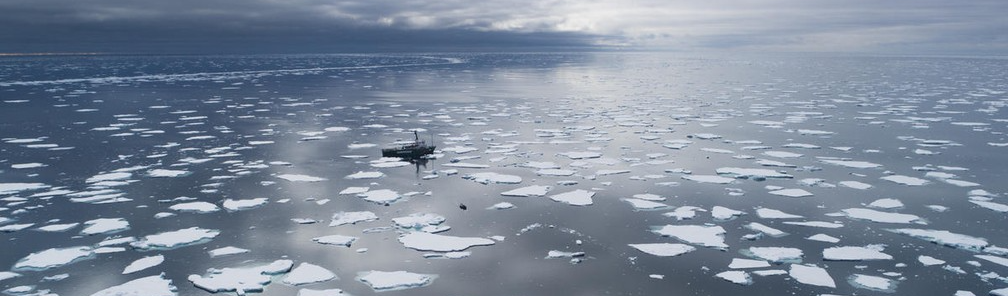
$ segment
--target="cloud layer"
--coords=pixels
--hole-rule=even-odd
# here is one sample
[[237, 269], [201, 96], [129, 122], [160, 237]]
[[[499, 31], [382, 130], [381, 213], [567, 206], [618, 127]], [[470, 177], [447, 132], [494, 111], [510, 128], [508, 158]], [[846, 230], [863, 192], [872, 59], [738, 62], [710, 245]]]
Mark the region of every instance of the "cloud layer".
[[1008, 10], [1008, 0], [939, 1], [933, 0], [855, 0], [843, 1], [771, 0], [695, 1], [673, 0], [502, 0], [498, 1], [430, 0], [187, 0], [165, 1], [135, 0], [9, 0], [0, 2], [0, 51], [104, 51], [227, 52], [256, 50], [270, 52], [313, 52], [317, 51], [420, 48], [437, 49], [463, 48], [590, 47], [596, 46], [683, 50], [827, 51], [902, 53], [1008, 53], [1008, 21], [1001, 15]]

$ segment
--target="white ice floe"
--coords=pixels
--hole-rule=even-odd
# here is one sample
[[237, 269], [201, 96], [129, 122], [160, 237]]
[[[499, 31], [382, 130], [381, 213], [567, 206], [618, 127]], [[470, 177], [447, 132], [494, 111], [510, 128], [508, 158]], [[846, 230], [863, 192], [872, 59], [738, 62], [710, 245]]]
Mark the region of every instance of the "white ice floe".
[[814, 241], [826, 242], [831, 243], [837, 243], [841, 240], [840, 239], [835, 237], [820, 233], [821, 234], [817, 234], [807, 237], [806, 239]]
[[754, 222], [745, 225], [746, 228], [755, 231], [768, 235], [772, 237], [781, 237], [787, 235], [788, 233], [775, 228], [770, 227], [760, 223]]
[[634, 210], [659, 210], [668, 208], [669, 206], [665, 204], [653, 201], [633, 198], [621, 198], [621, 200], [630, 203]]
[[146, 296], [176, 296], [177, 288], [172, 284], [172, 280], [165, 278], [165, 273], [155, 276], [150, 276], [137, 279], [115, 286], [107, 288], [90, 295], [93, 296], [137, 296], [141, 295]]
[[717, 277], [739, 285], [752, 285], [753, 281], [749, 273], [744, 271], [725, 271], [714, 275]]
[[742, 250], [742, 254], [752, 257], [776, 263], [797, 263], [801, 261], [803, 256], [803, 253], [801, 249], [785, 247], [750, 247], [750, 248]]
[[393, 203], [397, 201], [402, 198], [402, 195], [395, 191], [388, 189], [383, 189], [379, 190], [375, 190], [356, 195], [361, 198], [367, 201], [376, 203], [381, 204], [388, 204]]
[[21, 224], [13, 224], [7, 225], [0, 227], [0, 232], [15, 232], [23, 230], [31, 227], [35, 225], [35, 223], [25, 223]]
[[0, 271], [0, 281], [2, 281], [13, 278], [20, 277], [21, 275], [17, 273], [8, 271]]
[[667, 199], [666, 198], [659, 195], [653, 194], [634, 194], [632, 197], [634, 198], [651, 201], [664, 201]]
[[716, 173], [720, 175], [726, 175], [738, 178], [761, 179], [770, 178], [793, 178], [793, 176], [788, 174], [768, 169], [749, 168], [727, 167], [724, 167], [716, 169]]
[[50, 187], [51, 186], [41, 183], [0, 183], [0, 195], [4, 195], [17, 193], [23, 191], [29, 191], [43, 189]]
[[501, 193], [502, 196], [527, 197], [538, 196], [543, 196], [547, 194], [551, 190], [551, 186], [535, 185], [519, 188], [504, 192]]
[[[97, 183], [107, 181], [119, 181], [129, 179], [132, 175], [132, 173], [126, 172], [114, 172], [110, 173], [99, 174], [89, 178], [84, 182], [88, 183]], [[2, 186], [0, 186], [0, 192], [4, 191], [3, 190]]]
[[575, 160], [584, 159], [599, 158], [603, 155], [601, 153], [588, 151], [586, 152], [582, 152], [573, 151], [569, 152], [559, 153], [558, 155], [564, 156]]
[[200, 244], [208, 242], [220, 234], [220, 231], [212, 229], [205, 229], [197, 227], [192, 227], [173, 231], [168, 231], [146, 236], [137, 241], [131, 243], [131, 246], [143, 250], [168, 250], [186, 246]]
[[98, 219], [91, 220], [84, 222], [84, 228], [81, 232], [82, 235], [87, 235], [110, 234], [124, 231], [130, 229], [130, 225], [128, 221], [123, 218], [100, 218]]
[[464, 179], [468, 179], [483, 184], [495, 183], [504, 184], [517, 184], [522, 182], [522, 178], [518, 176], [512, 175], [500, 174], [492, 172], [482, 172], [470, 174], [463, 176]]
[[430, 274], [421, 274], [402, 271], [384, 272], [386, 271], [373, 271], [362, 272], [358, 274], [357, 280], [362, 282], [378, 292], [400, 290], [421, 287], [431, 284], [438, 276]]
[[240, 295], [262, 292], [267, 285], [272, 281], [275, 276], [289, 272], [293, 266], [293, 261], [289, 260], [278, 260], [269, 264], [238, 268], [223, 268], [221, 269], [211, 268], [205, 276], [193, 274], [186, 277], [194, 286], [212, 293], [234, 292]]
[[653, 227], [651, 231], [657, 234], [664, 236], [672, 237], [684, 242], [701, 246], [720, 249], [726, 249], [730, 246], [724, 243], [724, 236], [726, 232], [721, 226], [685, 225], [666, 225], [658, 227]]
[[892, 209], [901, 208], [905, 206], [900, 200], [891, 198], [884, 198], [882, 199], [878, 199], [867, 205], [868, 207], [885, 209]]
[[866, 190], [871, 188], [874, 187], [870, 184], [865, 183], [857, 181], [839, 181], [838, 185], [849, 188], [861, 190]]
[[318, 182], [325, 181], [328, 179], [324, 178], [299, 174], [282, 174], [275, 177], [293, 182]]
[[386, 175], [384, 173], [375, 171], [376, 172], [369, 172], [359, 171], [355, 173], [350, 175], [345, 176], [345, 179], [349, 179], [353, 180], [358, 179], [374, 179], [382, 177]]
[[352, 236], [336, 235], [330, 235], [326, 236], [312, 238], [312, 241], [316, 242], [320, 244], [329, 245], [334, 245], [339, 246], [350, 247], [353, 242], [357, 240], [357, 238]]
[[757, 216], [763, 219], [790, 219], [803, 218], [803, 216], [786, 213], [782, 211], [774, 209], [763, 208], [756, 209]]
[[228, 211], [238, 211], [247, 210], [259, 207], [264, 205], [268, 203], [268, 198], [254, 198], [252, 199], [240, 199], [242, 200], [226, 199], [224, 200], [222, 206]]
[[542, 169], [536, 171], [537, 176], [538, 175], [545, 176], [571, 176], [577, 173], [578, 172], [574, 170], [560, 169]]
[[48, 165], [41, 163], [19, 163], [17, 164], [12, 164], [10, 167], [14, 169], [27, 169], [45, 167]]
[[429, 213], [416, 213], [405, 216], [394, 218], [391, 220], [396, 227], [407, 230], [416, 230], [431, 233], [441, 232], [450, 229], [446, 226], [441, 226], [442, 223], [446, 221], [445, 217], [437, 214]]
[[374, 221], [379, 219], [376, 214], [370, 211], [357, 211], [355, 212], [341, 212], [335, 213], [332, 217], [332, 221], [328, 226], [337, 226], [349, 224], [355, 224], [361, 222], [365, 222]]
[[793, 278], [800, 283], [811, 285], [836, 288], [835, 282], [825, 269], [814, 265], [791, 264], [789, 274]]
[[924, 255], [919, 255], [917, 259], [919, 262], [925, 266], [940, 265], [946, 263], [946, 261], [935, 258], [930, 256]]
[[21, 271], [26, 270], [37, 271], [41, 271], [62, 266], [91, 258], [95, 255], [91, 247], [83, 246], [74, 246], [76, 247], [56, 248], [47, 249], [39, 252], [32, 253], [16, 262], [11, 271]]
[[895, 291], [897, 283], [896, 281], [882, 277], [859, 274], [853, 274], [848, 279], [849, 283], [854, 287], [883, 292], [891, 292]]
[[724, 177], [716, 175], [684, 175], [680, 177], [683, 179], [692, 181], [700, 183], [727, 184], [731, 183], [736, 179], [732, 178]]
[[823, 250], [823, 260], [840, 261], [854, 261], [877, 260], [893, 260], [892, 256], [882, 252], [885, 248], [881, 245], [870, 245], [865, 247], [855, 246], [847, 246], [827, 248]]
[[368, 187], [348, 187], [338, 193], [340, 195], [354, 195], [366, 192], [371, 188]]
[[296, 286], [322, 282], [336, 279], [336, 275], [328, 269], [309, 263], [303, 262], [287, 274], [282, 281], [284, 284]]
[[764, 260], [757, 260], [737, 258], [733, 258], [731, 262], [728, 267], [732, 269], [740, 269], [763, 268], [772, 266], [766, 261]]
[[924, 179], [913, 177], [901, 175], [891, 175], [885, 176], [880, 178], [880, 179], [900, 184], [904, 185], [913, 186], [920, 186], [925, 185], [929, 183], [929, 181]]
[[176, 211], [182, 212], [201, 213], [211, 213], [216, 212], [220, 210], [218, 206], [208, 202], [199, 201], [195, 202], [181, 203], [170, 206], [169, 208]]
[[804, 226], [808, 227], [827, 228], [833, 229], [836, 228], [841, 228], [845, 225], [836, 222], [816, 221], [787, 221], [782, 224], [793, 225]]
[[714, 206], [710, 212], [712, 216], [715, 220], [725, 221], [733, 219], [736, 217], [746, 214], [745, 212], [740, 211], [720, 206]]
[[780, 158], [796, 158], [801, 157], [804, 155], [802, 154], [784, 151], [766, 151], [762, 153], [767, 156], [775, 157]]
[[586, 206], [594, 204], [592, 198], [596, 192], [579, 189], [576, 190], [567, 192], [549, 196], [549, 198], [555, 201], [565, 203], [570, 205], [579, 206]]
[[147, 177], [162, 178], [169, 178], [186, 176], [192, 173], [184, 170], [178, 170], [158, 169], [154, 169], [147, 172]]
[[628, 246], [632, 247], [642, 252], [661, 257], [668, 257], [677, 256], [694, 251], [696, 248], [685, 244], [663, 243], [650, 243], [646, 244], [628, 244]]
[[1008, 258], [1001, 257], [988, 255], [975, 255], [975, 257], [992, 262], [993, 263], [1000, 265], [1004, 267], [1008, 267]]
[[782, 196], [797, 198], [804, 197], [813, 196], [813, 194], [805, 190], [797, 188], [792, 189], [784, 189], [774, 190], [767, 193], [780, 196]]
[[299, 289], [297, 296], [339, 296], [348, 295], [342, 289], [332, 289], [319, 290], [311, 289]]
[[475, 237], [459, 237], [434, 234], [423, 232], [409, 232], [397, 238], [405, 247], [420, 251], [430, 251], [443, 252], [462, 251], [474, 246], [486, 246], [496, 243], [491, 239]]
[[916, 215], [896, 213], [884, 212], [871, 209], [859, 208], [849, 208], [841, 211], [845, 216], [852, 219], [863, 220], [882, 223], [898, 223], [907, 224], [911, 223], [922, 224], [926, 224], [923, 219]]
[[231, 255], [242, 254], [250, 252], [250, 250], [231, 246], [224, 247], [215, 249], [208, 251], [209, 256], [212, 258]]
[[164, 262], [164, 256], [159, 254], [159, 255], [145, 257], [136, 260], [124, 268], [121, 274], [128, 274], [144, 270], [153, 267], [157, 266]]
[[891, 232], [929, 241], [941, 245], [977, 252], [983, 250], [988, 244], [987, 239], [954, 233], [942, 230], [920, 229], [903, 228], [901, 229], [885, 229]]
[[993, 202], [987, 201], [975, 200], [971, 200], [970, 202], [984, 208], [995, 211], [1003, 213], [1008, 213], [1008, 205]]
[[469, 163], [463, 162], [454, 162], [450, 163], [446, 163], [441, 166], [448, 167], [461, 168], [482, 169], [488, 168], [491, 166], [484, 164]]
[[865, 169], [872, 168], [878, 168], [883, 166], [881, 164], [873, 163], [865, 161], [839, 160], [833, 159], [822, 159], [821, 162], [828, 164], [846, 167], [851, 168]]
[[515, 207], [515, 205], [507, 202], [501, 202], [493, 205], [487, 208], [487, 209], [494, 210], [501, 210], [510, 209]]
[[698, 207], [690, 206], [683, 206], [675, 209], [674, 211], [665, 213], [663, 214], [664, 216], [673, 217], [679, 220], [691, 219], [695, 217], [697, 211], [701, 211], [705, 212], [706, 210]]

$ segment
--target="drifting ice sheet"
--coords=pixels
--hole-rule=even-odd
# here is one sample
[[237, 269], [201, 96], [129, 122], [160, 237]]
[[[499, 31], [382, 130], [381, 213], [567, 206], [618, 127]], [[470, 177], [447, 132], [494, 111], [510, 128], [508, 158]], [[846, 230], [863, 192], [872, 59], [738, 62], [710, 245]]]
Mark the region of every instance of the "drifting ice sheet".
[[550, 196], [549, 198], [553, 200], [558, 202], [562, 202], [570, 205], [579, 206], [586, 206], [594, 204], [592, 198], [595, 194], [595, 192], [578, 189], [573, 191], [563, 193]]
[[53, 248], [30, 254], [16, 262], [12, 269], [14, 271], [30, 270], [33, 271], [41, 271], [62, 266], [83, 260], [93, 258], [94, 255], [93, 248], [85, 246], [75, 246], [77, 247], [57, 248]]
[[825, 269], [812, 265], [792, 264], [790, 267], [789, 275], [797, 281], [804, 284], [827, 287], [836, 288], [835, 282]]
[[170, 231], [146, 236], [138, 241], [131, 243], [133, 247], [143, 250], [168, 250], [186, 246], [200, 244], [208, 242], [220, 234], [220, 231], [212, 229], [205, 229], [197, 227], [191, 227], [174, 231]]
[[722, 249], [727, 249], [729, 246], [724, 243], [724, 234], [727, 232], [720, 226], [683, 225], [666, 225], [659, 227], [653, 227], [652, 232], [662, 235], [675, 238], [687, 243], [708, 247]]
[[462, 251], [474, 246], [482, 246], [493, 245], [494, 241], [486, 238], [470, 237], [458, 237], [434, 234], [423, 232], [410, 232], [399, 237], [399, 240], [405, 247], [421, 251], [430, 251], [443, 252]]
[[93, 294], [90, 296], [137, 296], [141, 295], [146, 296], [177, 296], [176, 292], [177, 288], [172, 284], [172, 280], [165, 278], [165, 274], [163, 273], [157, 276], [150, 276], [133, 280], [120, 285], [115, 286], [104, 289]]
[[302, 263], [287, 274], [283, 281], [284, 284], [295, 286], [328, 281], [336, 278], [336, 275], [329, 270], [319, 266], [308, 263]]
[[677, 256], [694, 251], [697, 248], [684, 244], [662, 243], [651, 243], [647, 244], [628, 244], [628, 246], [632, 247], [642, 252], [661, 257], [668, 257]]
[[370, 286], [374, 290], [378, 292], [386, 291], [401, 290], [426, 286], [433, 282], [437, 276], [429, 274], [420, 274], [403, 271], [386, 272], [382, 271], [369, 271], [360, 273], [356, 279]]

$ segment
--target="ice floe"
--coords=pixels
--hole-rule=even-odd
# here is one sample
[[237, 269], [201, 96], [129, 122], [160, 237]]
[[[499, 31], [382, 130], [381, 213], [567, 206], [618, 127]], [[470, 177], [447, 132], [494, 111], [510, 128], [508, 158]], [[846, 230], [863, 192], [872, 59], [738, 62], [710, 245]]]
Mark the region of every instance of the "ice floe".
[[741, 253], [750, 257], [765, 260], [776, 263], [800, 263], [804, 255], [801, 249], [786, 247], [751, 247], [746, 249], [741, 250]]
[[881, 179], [899, 184], [911, 186], [922, 186], [927, 184], [930, 182], [927, 180], [909, 176], [899, 175], [890, 175], [888, 176], [881, 177]]
[[743, 285], [751, 285], [753, 282], [752, 278], [748, 272], [742, 271], [725, 271], [714, 275], [717, 277], [736, 284]]
[[710, 248], [725, 249], [729, 247], [724, 241], [725, 230], [720, 226], [686, 225], [666, 225], [653, 227], [651, 231], [662, 236], [672, 237], [684, 242]]
[[231, 246], [226, 246], [228, 247], [223, 247], [211, 250], [208, 251], [208, 255], [212, 258], [231, 255], [242, 254], [250, 252], [250, 250]]
[[360, 272], [356, 279], [372, 288], [374, 290], [379, 292], [386, 291], [402, 290], [426, 286], [432, 283], [438, 276], [430, 274], [421, 274], [404, 271], [394, 271], [390, 272], [382, 271], [373, 271]]
[[316, 237], [311, 240], [320, 244], [329, 245], [334, 245], [339, 246], [350, 247], [353, 242], [357, 240], [357, 237], [340, 235], [327, 235], [329, 236]]
[[911, 223], [922, 224], [926, 224], [923, 219], [916, 215], [896, 213], [877, 211], [877, 210], [861, 208], [849, 208], [841, 211], [845, 216], [852, 219], [863, 220], [882, 223], [898, 223], [907, 224]]
[[143, 250], [168, 250], [193, 245], [205, 243], [210, 241], [221, 233], [220, 231], [212, 229], [206, 229], [198, 227], [192, 227], [173, 231], [168, 231], [146, 236], [137, 241], [131, 243], [131, 246]]
[[216, 205], [208, 202], [199, 201], [195, 202], [182, 203], [176, 204], [169, 207], [170, 209], [181, 212], [200, 213], [202, 214], [207, 213], [211, 213], [219, 211], [221, 209]]
[[138, 259], [134, 261], [124, 268], [121, 274], [128, 274], [133, 273], [157, 266], [164, 262], [164, 256], [159, 254], [160, 255], [150, 256]]
[[772, 266], [766, 261], [762, 260], [757, 260], [737, 258], [733, 258], [731, 262], [728, 267], [732, 269], [740, 269], [763, 268]]
[[100, 218], [84, 222], [84, 228], [81, 232], [82, 235], [87, 235], [110, 234], [125, 231], [130, 228], [129, 222], [122, 218]]
[[848, 279], [852, 286], [859, 288], [883, 292], [894, 292], [898, 282], [884, 277], [866, 275], [862, 274], [853, 274]]
[[238, 200], [230, 199], [224, 199], [222, 206], [228, 211], [240, 211], [252, 209], [262, 206], [268, 203], [268, 198], [255, 198], [251, 199], [242, 199]]
[[57, 248], [53, 248], [33, 253], [17, 261], [11, 270], [16, 271], [22, 271], [26, 270], [33, 271], [42, 271], [62, 266], [84, 260], [93, 258], [95, 254], [91, 247], [83, 246], [74, 246], [76, 247]]
[[683, 179], [701, 183], [725, 184], [729, 184], [733, 182], [735, 178], [730, 178], [714, 175], [684, 175], [680, 177]]
[[596, 192], [579, 189], [576, 190], [549, 196], [549, 198], [555, 201], [564, 203], [575, 206], [586, 206], [594, 204], [592, 198]]
[[645, 244], [628, 244], [628, 246], [632, 247], [642, 252], [661, 257], [670, 257], [677, 256], [694, 251], [696, 248], [685, 244], [665, 243], [649, 243]]
[[943, 230], [922, 229], [903, 228], [899, 229], [886, 229], [891, 232], [929, 241], [940, 245], [977, 252], [981, 251], [985, 247], [989, 244], [986, 239], [977, 237], [954, 233]]
[[836, 288], [835, 282], [825, 269], [814, 265], [795, 264], [791, 264], [790, 267], [789, 275], [800, 283], [817, 286]]
[[545, 196], [551, 190], [551, 186], [535, 185], [519, 188], [507, 191], [501, 193], [502, 196], [526, 197], [541, 196]]
[[501, 174], [490, 172], [482, 172], [470, 174], [463, 176], [464, 179], [468, 179], [483, 184], [497, 183], [500, 184], [517, 184], [522, 182], [522, 178], [518, 176], [512, 175]]
[[293, 182], [318, 182], [325, 181], [328, 179], [319, 177], [307, 175], [297, 174], [282, 174], [275, 177]]
[[795, 188], [793, 189], [783, 189], [775, 190], [768, 192], [769, 194], [781, 196], [797, 198], [804, 197], [813, 196], [813, 194], [803, 189]]
[[474, 237], [459, 237], [435, 234], [423, 232], [409, 232], [397, 238], [405, 247], [421, 251], [430, 251], [443, 252], [462, 251], [474, 246], [486, 246], [496, 243], [491, 239]]
[[320, 266], [304, 262], [303, 262], [287, 274], [282, 281], [284, 284], [297, 286], [302, 285], [322, 282], [336, 279], [336, 275], [329, 270]]
[[355, 223], [374, 221], [379, 219], [377, 215], [370, 211], [358, 211], [354, 212], [341, 212], [335, 213], [332, 217], [332, 221], [328, 226], [337, 226], [349, 224], [357, 224]]
[[270, 284], [275, 276], [289, 272], [293, 266], [293, 261], [289, 260], [278, 260], [268, 264], [237, 268], [232, 267], [219, 269], [213, 268], [209, 269], [206, 275], [199, 275], [193, 274], [186, 277], [194, 286], [212, 293], [229, 292], [234, 292], [240, 295], [261, 292]]
[[172, 280], [165, 278], [165, 273], [155, 276], [150, 276], [132, 280], [122, 284], [104, 289], [90, 295], [92, 296], [137, 296], [141, 295], [148, 296], [177, 296], [177, 288], [172, 284]]
[[855, 246], [847, 246], [827, 248], [823, 250], [823, 260], [840, 261], [853, 261], [876, 260], [892, 260], [893, 256], [883, 253], [884, 247], [880, 245], [870, 245], [865, 247]]

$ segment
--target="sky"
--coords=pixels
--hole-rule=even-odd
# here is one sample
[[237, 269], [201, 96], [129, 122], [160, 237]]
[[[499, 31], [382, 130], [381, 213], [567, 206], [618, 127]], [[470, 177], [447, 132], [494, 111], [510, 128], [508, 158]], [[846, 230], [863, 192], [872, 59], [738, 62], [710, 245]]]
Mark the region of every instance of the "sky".
[[493, 1], [453, 0], [0, 0], [0, 52], [121, 52], [196, 53], [469, 50], [524, 50], [547, 49], [785, 52], [827, 52], [919, 54], [1008, 55], [1008, 0], [707, 0], [499, 0]]

